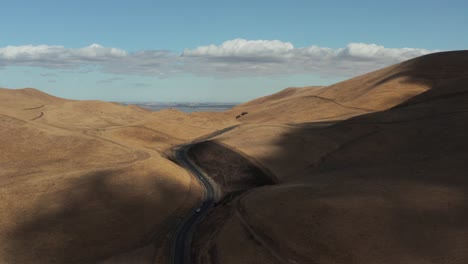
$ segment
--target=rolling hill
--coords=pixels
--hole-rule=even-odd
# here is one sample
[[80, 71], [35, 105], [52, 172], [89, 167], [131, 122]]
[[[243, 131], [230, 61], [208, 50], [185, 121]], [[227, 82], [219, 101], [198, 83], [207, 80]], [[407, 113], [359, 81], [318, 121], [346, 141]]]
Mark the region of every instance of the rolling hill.
[[407, 61], [370, 73], [326, 87], [289, 88], [278, 93], [251, 101], [233, 108], [230, 112], [234, 115], [244, 112], [249, 112], [238, 120], [244, 123], [297, 123], [315, 121], [343, 120], [354, 116], [372, 112], [386, 110], [410, 98], [436, 86], [440, 80], [456, 78], [466, 73], [466, 56], [461, 52], [450, 52], [425, 56]]
[[198, 114], [188, 115], [175, 111], [154, 113], [137, 107], [97, 101], [79, 101], [57, 98], [31, 88], [14, 90], [1, 88], [0, 96], [0, 263], [87, 263], [102, 260], [139, 249], [145, 254], [138, 254], [138, 258], [150, 260], [153, 256], [156, 243], [159, 259], [167, 258], [166, 246], [172, 230], [181, 217], [201, 199], [201, 187], [186, 171], [164, 157], [163, 152], [172, 146], [210, 132], [228, 122], [218, 122], [220, 117]]
[[[209, 175], [223, 193], [217, 205], [198, 226], [194, 236], [192, 259], [199, 263], [468, 263], [468, 225], [468, 164], [468, 51], [433, 53], [326, 87], [289, 88], [278, 93], [248, 102], [222, 113], [184, 113], [171, 109], [153, 112], [138, 107], [98, 101], [80, 101], [58, 98], [31, 88], [15, 90], [0, 88], [0, 263], [126, 263], [167, 262], [171, 236], [179, 223], [203, 198], [203, 188], [189, 173], [167, 158], [174, 146], [198, 140], [189, 154]], [[204, 136], [231, 126], [237, 126], [206, 141]]]
[[[276, 96], [255, 101], [239, 106], [239, 110], [249, 109], [249, 114], [245, 115], [245, 124], [211, 140], [212, 145], [223, 146], [227, 153], [236, 152], [259, 165], [276, 180], [276, 184], [252, 188], [214, 210], [206, 222], [206, 226], [213, 226], [209, 219], [216, 219], [221, 225], [211, 230], [202, 226], [204, 233], [199, 232], [194, 254], [198, 263], [466, 263], [468, 259], [466, 248], [468, 241], [468, 166], [466, 162], [468, 155], [468, 50], [428, 55], [334, 85], [322, 88], [289, 89]], [[353, 117], [343, 121], [321, 122], [323, 118], [314, 119], [318, 114], [307, 119], [291, 115], [288, 120], [300, 120], [304, 123], [280, 123], [290, 114], [286, 108], [288, 100], [298, 109], [307, 108], [307, 104], [301, 104], [302, 93], [319, 95], [353, 107], [359, 106], [379, 111]], [[232, 164], [230, 158], [217, 163]], [[333, 121], [343, 116], [338, 110]], [[194, 153], [195, 157], [205, 157], [201, 153]]]

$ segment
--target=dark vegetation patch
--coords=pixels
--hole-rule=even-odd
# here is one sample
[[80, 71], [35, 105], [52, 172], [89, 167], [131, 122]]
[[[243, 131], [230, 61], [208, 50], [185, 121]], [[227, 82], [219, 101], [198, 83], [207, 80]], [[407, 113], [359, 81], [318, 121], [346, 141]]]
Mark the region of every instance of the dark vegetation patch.
[[202, 264], [210, 263], [212, 264], [219, 263], [216, 245], [213, 240], [214, 240], [222, 228], [235, 212], [234, 206], [235, 202], [232, 200], [236, 197], [232, 195], [226, 195], [203, 219], [197, 226], [194, 233], [194, 240], [192, 241], [191, 256], [193, 263], [204, 263]]
[[224, 225], [231, 217], [235, 212], [235, 205], [238, 197], [243, 193], [251, 189], [262, 186], [275, 184], [274, 176], [269, 172], [261, 167], [239, 153], [215, 141], [205, 141], [193, 145], [187, 152], [189, 157], [222, 189], [222, 197], [204, 219], [198, 224], [194, 234], [194, 239], [192, 243], [192, 259], [194, 263], [218, 263], [218, 256], [216, 246], [213, 240]]
[[193, 145], [188, 151], [189, 157], [200, 167], [221, 187], [224, 194], [228, 195], [233, 192], [237, 193], [261, 186], [274, 184], [272, 177], [262, 170], [251, 161], [239, 153], [232, 150], [214, 141], [205, 141]]

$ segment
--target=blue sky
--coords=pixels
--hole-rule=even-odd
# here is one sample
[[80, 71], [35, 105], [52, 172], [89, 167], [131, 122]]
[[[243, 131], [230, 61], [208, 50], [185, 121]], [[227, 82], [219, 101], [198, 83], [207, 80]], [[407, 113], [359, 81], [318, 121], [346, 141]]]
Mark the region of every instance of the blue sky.
[[468, 4], [464, 1], [356, 1], [166, 1], [62, 1], [17, 1], [2, 3], [2, 15], [0, 19], [0, 86], [10, 88], [33, 87], [58, 96], [79, 99], [96, 99], [117, 101], [243, 101], [274, 92], [290, 86], [326, 85], [407, 59], [436, 51], [466, 49], [468, 45], [468, 36], [466, 32]]

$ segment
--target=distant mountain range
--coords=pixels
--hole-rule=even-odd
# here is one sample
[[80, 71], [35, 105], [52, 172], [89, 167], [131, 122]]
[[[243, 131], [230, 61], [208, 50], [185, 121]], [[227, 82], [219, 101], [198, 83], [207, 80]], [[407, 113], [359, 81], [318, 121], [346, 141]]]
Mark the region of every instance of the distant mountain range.
[[227, 110], [239, 104], [240, 103], [210, 102], [119, 102], [123, 105], [136, 105], [140, 107], [146, 108], [153, 111], [158, 111], [163, 109], [174, 108], [187, 113], [194, 112], [219, 112]]

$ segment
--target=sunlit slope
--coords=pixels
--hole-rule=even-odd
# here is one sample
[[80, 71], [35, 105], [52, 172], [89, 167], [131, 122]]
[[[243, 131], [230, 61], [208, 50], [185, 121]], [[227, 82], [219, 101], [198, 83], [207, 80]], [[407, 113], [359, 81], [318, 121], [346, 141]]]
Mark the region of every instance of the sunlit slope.
[[32, 88], [28, 88], [15, 90], [0, 88], [0, 114], [7, 115], [24, 120], [32, 120], [40, 116], [42, 109], [47, 105], [59, 105], [68, 101], [68, 100], [52, 96]]
[[453, 78], [467, 73], [466, 66], [467, 62], [466, 51], [431, 54], [395, 65], [345, 81], [326, 87], [289, 88], [273, 95], [257, 99], [233, 108], [230, 113], [235, 116], [247, 111], [248, 114], [239, 118], [240, 121], [247, 123], [277, 122], [288, 123], [304, 122], [322, 120], [341, 120], [361, 114], [388, 109], [435, 86], [439, 80]]
[[[421, 65], [421, 70], [413, 69], [418, 78], [427, 78], [425, 70], [433, 73], [429, 90], [389, 110], [360, 116], [331, 125], [318, 123], [289, 125], [273, 124], [245, 125], [215, 139], [247, 156], [274, 172], [281, 183], [252, 190], [242, 196], [234, 205], [233, 213], [208, 243], [206, 255], [221, 263], [467, 263], [468, 225], [468, 166], [466, 162], [468, 150], [468, 69], [467, 52], [433, 54], [409, 62]], [[451, 58], [455, 65], [449, 66]], [[458, 75], [450, 73], [457, 70]], [[434, 63], [432, 67], [425, 63]]]
[[236, 120], [224, 121], [224, 115], [219, 116], [202, 113], [190, 115], [174, 111], [154, 113], [137, 107], [97, 101], [81, 101], [67, 100], [51, 96], [34, 89], [0, 89], [0, 231], [0, 263], [88, 263], [127, 253], [136, 249], [148, 247], [150, 251], [137, 258], [150, 260], [155, 256], [162, 261], [166, 261], [168, 234], [182, 216], [201, 199], [202, 193], [200, 185], [190, 177], [186, 171], [163, 157], [161, 153], [174, 145], [213, 131]]

